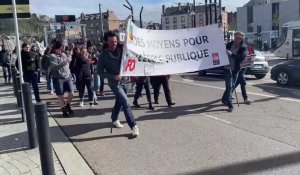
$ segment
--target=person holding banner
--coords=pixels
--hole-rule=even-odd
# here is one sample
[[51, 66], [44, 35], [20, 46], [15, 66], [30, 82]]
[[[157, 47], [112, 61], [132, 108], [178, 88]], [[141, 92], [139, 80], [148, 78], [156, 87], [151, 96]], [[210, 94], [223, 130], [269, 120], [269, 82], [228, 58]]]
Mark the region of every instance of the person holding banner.
[[228, 58], [229, 58], [229, 65], [224, 67], [224, 71], [225, 83], [226, 88], [224, 93], [222, 97], [222, 103], [227, 106], [228, 106], [228, 110], [229, 112], [233, 111], [232, 98], [232, 92], [233, 92], [237, 77], [241, 69], [241, 64], [246, 57], [247, 55], [247, 49], [245, 45], [243, 44], [244, 42], [245, 34], [241, 32], [236, 32], [234, 35], [234, 41], [229, 42], [226, 46]]
[[110, 31], [104, 34], [104, 38], [105, 44], [102, 52], [99, 57], [97, 65], [97, 71], [99, 75], [103, 77], [108, 79], [108, 83], [116, 98], [114, 107], [112, 111], [111, 117], [113, 124], [116, 128], [122, 128], [123, 126], [118, 119], [118, 116], [122, 106], [126, 119], [129, 126], [133, 131], [132, 135], [135, 137], [139, 135], [139, 130], [137, 126], [132, 112], [131, 107], [128, 101], [127, 92], [126, 81], [125, 77], [120, 76], [120, 68], [122, 59], [122, 55], [123, 49], [117, 43], [118, 39], [116, 33]]

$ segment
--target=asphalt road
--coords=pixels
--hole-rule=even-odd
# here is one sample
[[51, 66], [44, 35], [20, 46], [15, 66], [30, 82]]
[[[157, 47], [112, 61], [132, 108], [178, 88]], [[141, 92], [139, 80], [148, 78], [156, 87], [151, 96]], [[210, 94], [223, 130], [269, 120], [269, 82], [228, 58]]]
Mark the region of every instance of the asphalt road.
[[[174, 107], [168, 108], [162, 93], [160, 99], [160, 104], [155, 106], [155, 111], [146, 110], [147, 106], [145, 96], [139, 102], [145, 104], [143, 109], [134, 109], [134, 114], [140, 129], [140, 137], [132, 139], [130, 130], [127, 125], [122, 129], [114, 129], [111, 134], [110, 112], [114, 102], [112, 94], [106, 85], [107, 96], [101, 98], [100, 104], [93, 110], [89, 110], [87, 104], [84, 108], [74, 107], [75, 115], [71, 118], [61, 118], [60, 111], [57, 107], [56, 100], [53, 96], [44, 95], [43, 99], [47, 99], [50, 112], [60, 125], [81, 154], [96, 174], [189, 174], [212, 175], [235, 175], [244, 174], [267, 175], [280, 175], [285, 174], [298, 175], [300, 171], [300, 116], [299, 112], [300, 102], [300, 87], [285, 88], [279, 87], [267, 77], [259, 81], [249, 76], [248, 83], [249, 97], [255, 101], [252, 105], [245, 105], [238, 91], [240, 105], [235, 104], [235, 110], [231, 113], [227, 112], [226, 107], [221, 104], [220, 99], [224, 90], [224, 82], [221, 76], [210, 75], [205, 77], [199, 77], [195, 74], [186, 74], [173, 77], [170, 83], [172, 95], [176, 102]], [[120, 113], [120, 120], [125, 122], [124, 113]], [[78, 99], [74, 99], [74, 104], [78, 106]], [[132, 103], [132, 94], [129, 99]]]

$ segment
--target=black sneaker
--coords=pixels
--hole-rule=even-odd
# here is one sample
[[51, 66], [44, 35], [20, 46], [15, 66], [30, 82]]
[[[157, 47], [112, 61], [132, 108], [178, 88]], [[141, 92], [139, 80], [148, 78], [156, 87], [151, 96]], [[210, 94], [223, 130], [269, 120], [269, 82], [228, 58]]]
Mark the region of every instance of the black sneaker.
[[172, 103], [168, 103], [168, 107], [171, 107], [177, 103], [174, 102], [170, 102]]
[[159, 104], [159, 101], [157, 100], [155, 100], [154, 104]]
[[69, 103], [67, 103], [66, 107], [65, 107], [69, 114], [72, 115], [74, 114], [73, 110], [71, 108]]
[[66, 118], [70, 117], [69, 116], [68, 112], [66, 108], [67, 107], [62, 107], [64, 108], [61, 108], [63, 113], [63, 117]]
[[94, 99], [93, 104], [94, 105], [98, 105], [98, 103], [96, 99]]
[[229, 105], [228, 108], [228, 112], [232, 112], [234, 109], [235, 108], [231, 105]]
[[153, 108], [152, 103], [151, 105], [150, 103], [148, 108], [151, 110], [154, 110], [154, 106]]
[[135, 108], [140, 108], [141, 107], [136, 100], [132, 102], [134, 103], [133, 104]]

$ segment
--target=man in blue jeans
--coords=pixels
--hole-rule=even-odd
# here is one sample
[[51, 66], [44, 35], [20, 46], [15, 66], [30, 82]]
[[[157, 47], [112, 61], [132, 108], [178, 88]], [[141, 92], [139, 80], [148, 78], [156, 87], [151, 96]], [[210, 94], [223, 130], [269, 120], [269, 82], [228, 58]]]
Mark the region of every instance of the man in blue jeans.
[[116, 128], [122, 128], [123, 126], [118, 119], [118, 116], [122, 106], [125, 116], [126, 120], [129, 126], [133, 131], [133, 136], [139, 136], [139, 130], [134, 119], [130, 104], [129, 105], [127, 94], [127, 88], [125, 82], [125, 77], [120, 76], [120, 69], [122, 53], [122, 49], [117, 43], [118, 39], [116, 34], [110, 31], [105, 34], [104, 39], [105, 43], [103, 51], [99, 57], [97, 65], [97, 70], [98, 74], [103, 77], [108, 79], [108, 83], [116, 98], [114, 108], [113, 108], [111, 117], [113, 124]]
[[246, 89], [246, 82], [245, 75], [244, 77], [247, 68], [242, 68], [240, 72], [238, 73], [236, 82], [234, 88], [235, 89], [239, 84], [241, 89], [243, 100], [244, 98], [244, 103], [249, 105], [254, 102], [252, 101], [254, 100], [252, 100], [249, 98], [248, 97]]
[[226, 88], [222, 98], [222, 103], [227, 106], [228, 106], [228, 110], [229, 112], [233, 111], [232, 98], [232, 93], [234, 89], [237, 78], [238, 75], [241, 69], [241, 65], [242, 61], [246, 58], [247, 52], [246, 46], [243, 44], [245, 36], [245, 34], [241, 32], [236, 32], [234, 35], [234, 41], [229, 42], [226, 46], [226, 49], [229, 60], [229, 65], [224, 67], [224, 71], [225, 83]]

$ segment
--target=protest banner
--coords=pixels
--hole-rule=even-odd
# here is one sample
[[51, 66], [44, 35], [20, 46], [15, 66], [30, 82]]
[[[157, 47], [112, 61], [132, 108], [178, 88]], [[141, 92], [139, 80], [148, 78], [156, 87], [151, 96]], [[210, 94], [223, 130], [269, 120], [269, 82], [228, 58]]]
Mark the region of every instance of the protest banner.
[[225, 42], [223, 38], [222, 32], [218, 25], [213, 25], [196, 28], [173, 30], [151, 30], [138, 28], [131, 20], [128, 20], [123, 54], [120, 74], [123, 76], [141, 76], [164, 75], [191, 72], [223, 66], [229, 64], [228, 57], [226, 53]]

